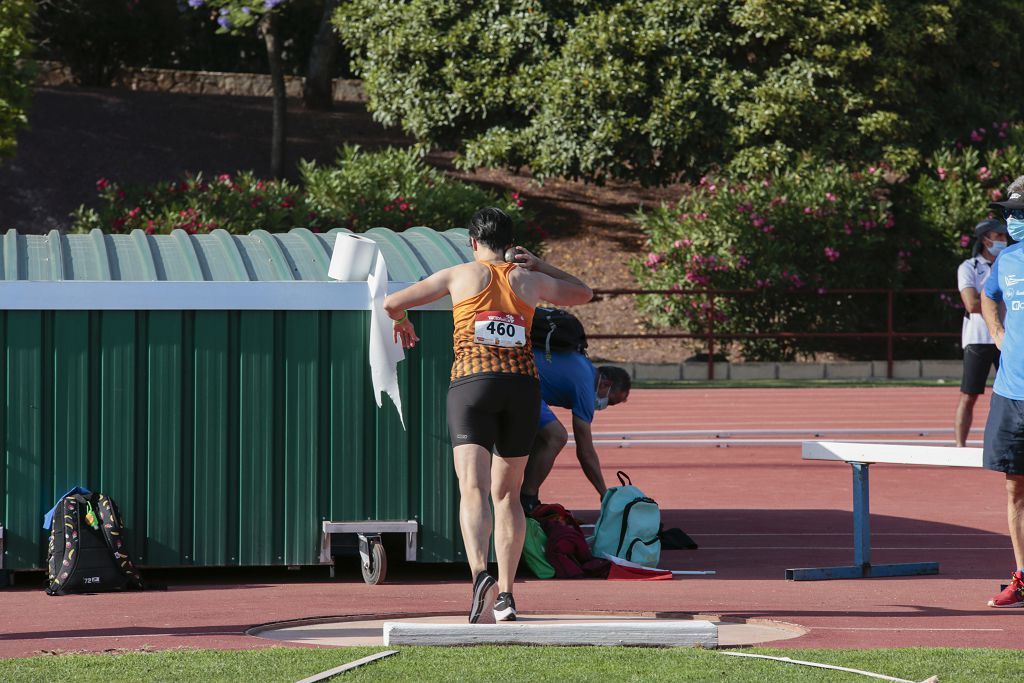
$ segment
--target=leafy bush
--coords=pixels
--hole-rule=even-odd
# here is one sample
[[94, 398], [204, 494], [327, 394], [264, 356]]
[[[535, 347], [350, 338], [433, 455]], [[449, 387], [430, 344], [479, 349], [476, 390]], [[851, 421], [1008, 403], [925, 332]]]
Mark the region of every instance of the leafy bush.
[[31, 72], [27, 59], [31, 48], [28, 36], [32, 14], [32, 2], [28, 0], [3, 0], [0, 4], [0, 158], [12, 155], [14, 151], [16, 131], [27, 124], [26, 112], [30, 96]]
[[337, 164], [323, 167], [311, 162], [302, 162], [302, 186], [283, 181], [261, 179], [246, 171], [235, 175], [223, 174], [208, 180], [201, 174], [148, 186], [126, 185], [102, 177], [96, 182], [99, 208], [81, 207], [72, 214], [72, 231], [81, 232], [96, 229], [120, 234], [136, 229], [163, 234], [177, 228], [192, 233], [204, 233], [219, 228], [240, 234], [259, 228], [274, 232], [303, 226], [319, 232], [341, 226], [360, 233], [372, 227], [386, 227], [398, 231], [414, 226], [428, 226], [441, 230], [465, 225], [470, 215], [483, 206], [499, 206], [516, 221], [520, 244], [539, 251], [544, 233], [528, 216], [523, 201], [516, 192], [502, 198], [493, 192], [446, 177], [443, 173], [426, 165], [414, 151], [390, 148], [370, 153], [351, 146], [340, 149]]
[[973, 238], [973, 226], [992, 212], [988, 207], [989, 202], [1004, 199], [1005, 189], [1012, 180], [1024, 173], [1024, 124], [1011, 124], [1005, 121], [974, 129], [967, 138], [937, 152], [925, 165], [923, 171], [913, 183], [913, 193], [920, 219], [935, 230], [936, 236], [951, 248], [966, 247]]
[[179, 181], [162, 182], [151, 186], [122, 185], [104, 178], [99, 179], [96, 184], [101, 204], [98, 210], [82, 207], [72, 214], [72, 231], [82, 232], [97, 228], [106, 232], [123, 233], [139, 228], [150, 234], [165, 234], [174, 229], [181, 229], [193, 234], [209, 232], [219, 227], [238, 234], [258, 229], [284, 231], [301, 225], [319, 229], [319, 224], [309, 212], [298, 188], [285, 181], [257, 179], [251, 172], [241, 172], [236, 175], [222, 174], [209, 181], [200, 174], [187, 176]]
[[469, 217], [482, 206], [496, 206], [506, 211], [515, 221], [520, 243], [532, 249], [538, 249], [544, 234], [523, 209], [524, 202], [516, 192], [503, 197], [482, 188], [450, 179], [440, 171], [425, 164], [420, 155], [411, 149], [389, 148], [376, 152], [367, 152], [354, 145], [340, 148], [336, 164], [329, 166], [320, 166], [313, 162], [301, 161], [300, 166], [306, 201], [320, 222], [361, 232], [372, 227], [386, 227], [398, 231], [422, 224], [440, 230], [465, 226]]
[[[844, 288], [941, 287], [954, 281], [955, 260], [950, 266], [950, 251], [931, 244], [920, 222], [896, 215], [893, 202], [906, 203], [904, 186], [882, 166], [853, 171], [843, 166], [804, 166], [768, 179], [746, 182], [710, 175], [686, 191], [677, 205], [638, 214], [638, 220], [649, 236], [650, 252], [632, 265], [641, 287], [656, 289], [753, 289], [756, 293], [717, 297], [712, 312], [705, 296], [647, 295], [638, 302], [653, 326], [671, 326], [702, 334], [712, 323], [716, 334], [791, 332], [860, 332], [885, 331], [885, 297], [832, 292]], [[857, 357], [885, 357], [879, 345], [797, 337], [784, 339], [738, 339], [739, 349], [748, 360], [788, 360], [799, 354], [829, 349]], [[956, 331], [956, 313], [941, 297], [918, 297], [901, 305], [899, 330], [938, 324], [938, 330]], [[946, 266], [939, 281], [915, 279], [923, 273], [934, 274]], [[953, 343], [937, 343], [948, 353]]]
[[[198, 0], [39, 0], [34, 32], [41, 58], [60, 60], [69, 66], [77, 82], [89, 85], [108, 85], [124, 66], [254, 73], [267, 73], [269, 68], [263, 39], [253, 30], [240, 35], [218, 35], [219, 24], [210, 19], [217, 13]], [[282, 53], [285, 73], [297, 75], [305, 74], [311, 49], [323, 9], [323, 0], [288, 0], [281, 11], [281, 33], [285, 38]], [[334, 71], [337, 76], [349, 76], [345, 54], [340, 54]], [[265, 6], [264, 0], [253, 0], [252, 6], [258, 9]]]
[[1016, 0], [937, 2], [930, 0], [822, 2], [769, 2], [765, 0], [577, 0], [573, 2], [468, 2], [345, 0], [334, 21], [365, 84], [374, 115], [386, 125], [399, 125], [423, 143], [458, 149], [462, 166], [528, 166], [536, 176], [580, 177], [598, 182], [610, 176], [657, 184], [684, 175], [693, 179], [716, 165], [746, 174], [778, 173], [805, 153], [858, 166], [880, 159], [907, 169], [966, 126], [1021, 111], [1014, 72], [1024, 53], [1024, 16]]

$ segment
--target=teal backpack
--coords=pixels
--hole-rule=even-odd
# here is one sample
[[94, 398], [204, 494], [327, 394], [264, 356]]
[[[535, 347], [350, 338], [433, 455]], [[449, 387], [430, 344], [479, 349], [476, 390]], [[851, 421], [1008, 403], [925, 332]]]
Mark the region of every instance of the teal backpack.
[[622, 486], [609, 487], [602, 498], [600, 515], [595, 526], [592, 547], [594, 556], [602, 557], [604, 553], [646, 566], [657, 567], [660, 559], [661, 545], [659, 534], [661, 526], [660, 510], [657, 503], [632, 484], [630, 478], [620, 470], [617, 475]]

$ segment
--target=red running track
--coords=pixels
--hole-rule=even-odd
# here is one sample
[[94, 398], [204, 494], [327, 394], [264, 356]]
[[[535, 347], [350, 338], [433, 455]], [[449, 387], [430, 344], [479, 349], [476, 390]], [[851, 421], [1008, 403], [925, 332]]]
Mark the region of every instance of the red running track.
[[[698, 551], [665, 551], [663, 565], [677, 569], [715, 569], [717, 576], [648, 583], [521, 580], [516, 599], [524, 611], [633, 610], [713, 613], [729, 617], [779, 620], [804, 626], [808, 634], [778, 644], [782, 647], [829, 647], [962, 646], [1020, 648], [1023, 642], [1015, 627], [1024, 610], [993, 610], [985, 605], [1013, 569], [1001, 475], [974, 469], [873, 465], [870, 471], [874, 562], [940, 561], [940, 576], [793, 583], [783, 580], [785, 568], [850, 564], [852, 560], [850, 467], [842, 464], [802, 462], [798, 447], [681, 447], [602, 449], [603, 467], [610, 480], [620, 468], [662, 505], [667, 526], [680, 526], [702, 545]], [[332, 615], [463, 611], [469, 598], [465, 568], [410, 565], [393, 570], [387, 585], [367, 587], [352, 568], [335, 583], [304, 573], [268, 572], [241, 585], [214, 573], [183, 582], [178, 575], [167, 592], [50, 598], [37, 586], [0, 591], [0, 657], [21, 656], [41, 651], [189, 647], [250, 648], [273, 644], [244, 634], [245, 629], [265, 622]], [[596, 431], [741, 428], [951, 427], [958, 391], [954, 388], [898, 388], [637, 390], [628, 403], [598, 414]], [[543, 500], [562, 503], [587, 520], [595, 519], [598, 500], [568, 449], [540, 494]], [[984, 426], [988, 397], [977, 405], [975, 424]]]

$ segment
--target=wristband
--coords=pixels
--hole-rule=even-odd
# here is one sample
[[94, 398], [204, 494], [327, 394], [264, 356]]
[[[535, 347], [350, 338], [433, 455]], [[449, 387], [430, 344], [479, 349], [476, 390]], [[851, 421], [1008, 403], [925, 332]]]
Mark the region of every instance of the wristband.
[[408, 310], [405, 310], [401, 318], [397, 319], [393, 319], [393, 324], [396, 325], [400, 324], [409, 319]]

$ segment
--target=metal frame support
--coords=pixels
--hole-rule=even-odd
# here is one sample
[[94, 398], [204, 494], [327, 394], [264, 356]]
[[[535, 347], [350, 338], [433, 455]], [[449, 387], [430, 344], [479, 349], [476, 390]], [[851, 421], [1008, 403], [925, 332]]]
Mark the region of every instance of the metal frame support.
[[319, 560], [321, 564], [333, 564], [331, 553], [331, 535], [341, 533], [355, 534], [365, 536], [386, 533], [405, 533], [405, 561], [416, 561], [418, 545], [418, 522], [414, 520], [385, 520], [381, 521], [365, 520], [363, 521], [340, 522], [322, 521], [321, 548]]
[[804, 581], [899, 576], [928, 575], [939, 573], [939, 562], [906, 563], [873, 565], [871, 561], [870, 530], [869, 463], [850, 462], [852, 471], [853, 507], [853, 525], [854, 565], [829, 567], [787, 569], [784, 576], [787, 580]]

